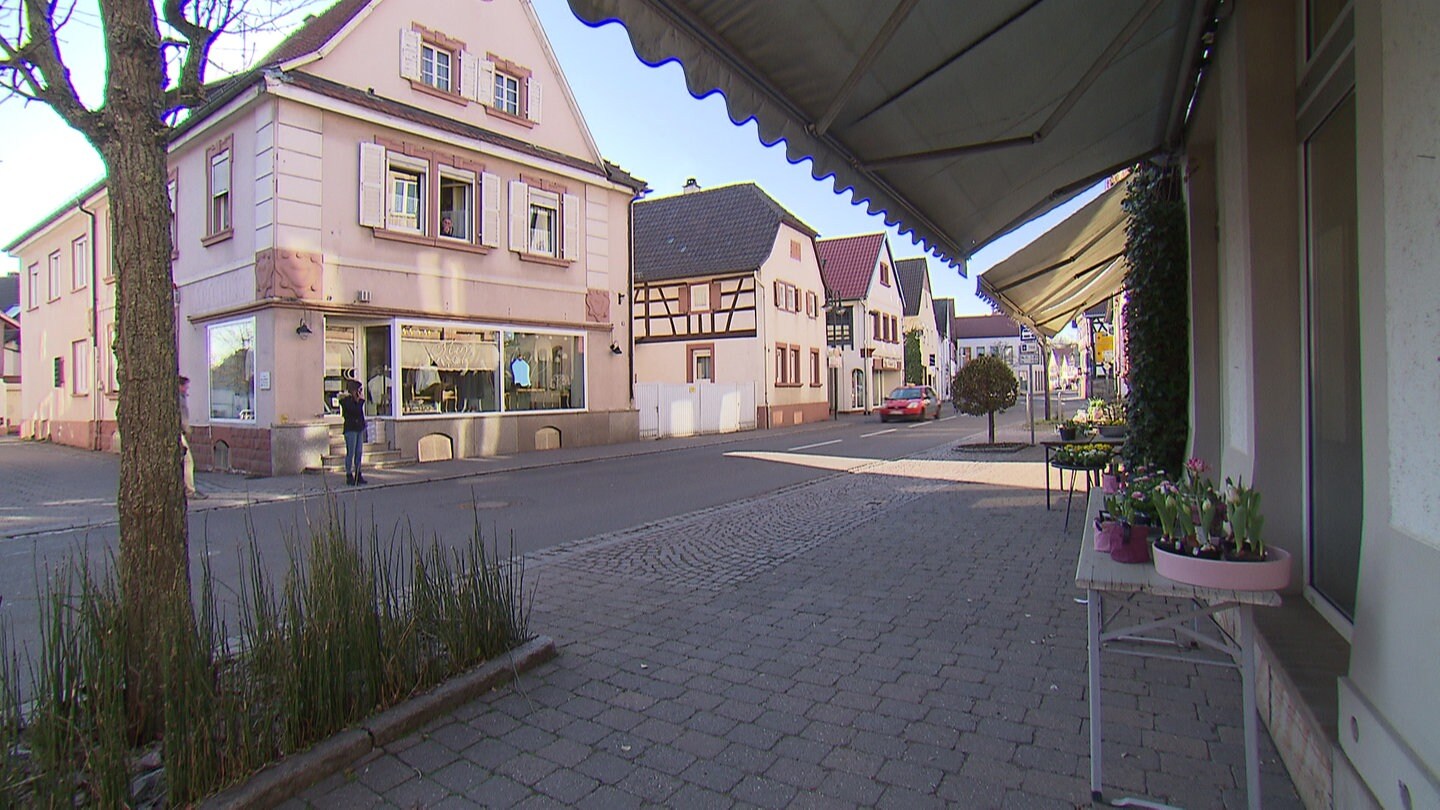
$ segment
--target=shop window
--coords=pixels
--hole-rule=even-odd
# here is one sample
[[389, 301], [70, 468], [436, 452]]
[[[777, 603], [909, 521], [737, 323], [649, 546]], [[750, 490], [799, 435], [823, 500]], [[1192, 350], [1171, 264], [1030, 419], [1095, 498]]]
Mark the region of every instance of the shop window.
[[403, 415], [494, 412], [500, 409], [497, 380], [500, 363], [498, 332], [464, 325], [436, 325], [404, 324], [400, 327], [401, 407]]
[[583, 337], [576, 335], [506, 332], [503, 336], [504, 411], [518, 411], [576, 409], [585, 407], [584, 392], [585, 361]]
[[251, 318], [212, 326], [207, 329], [209, 393], [209, 416], [213, 419], [254, 421], [255, 417], [255, 320]]

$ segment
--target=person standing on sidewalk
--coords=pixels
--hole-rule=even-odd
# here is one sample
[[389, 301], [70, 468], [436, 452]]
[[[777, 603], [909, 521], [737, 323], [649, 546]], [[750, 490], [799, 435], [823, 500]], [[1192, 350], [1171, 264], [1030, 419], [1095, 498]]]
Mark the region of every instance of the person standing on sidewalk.
[[194, 476], [194, 461], [188, 438], [190, 427], [188, 409], [188, 387], [190, 380], [185, 376], [179, 376], [178, 401], [181, 429], [180, 440], [182, 445], [184, 486], [187, 499], [204, 499], [209, 497], [197, 489]]
[[348, 379], [346, 383], [347, 393], [338, 400], [343, 420], [343, 432], [346, 449], [345, 469], [347, 485], [362, 485], [366, 483], [361, 471], [366, 422], [361, 384], [358, 380]]

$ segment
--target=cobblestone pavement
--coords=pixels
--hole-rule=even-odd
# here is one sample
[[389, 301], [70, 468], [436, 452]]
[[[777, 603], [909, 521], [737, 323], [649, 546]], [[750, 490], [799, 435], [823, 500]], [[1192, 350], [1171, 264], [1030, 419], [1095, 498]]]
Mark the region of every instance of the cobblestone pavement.
[[[286, 807], [866, 807], [1065, 808], [1089, 806], [1085, 611], [1073, 582], [1079, 530], [1061, 534], [1063, 511], [1046, 511], [1038, 449], [977, 462], [946, 446], [911, 459], [879, 463], [750, 500], [570, 544], [528, 558], [526, 577], [535, 590], [531, 629], [556, 638], [560, 657], [309, 790]], [[1108, 656], [1105, 688], [1107, 796], [1135, 795], [1189, 808], [1243, 807], [1244, 772], [1237, 673], [1174, 662]], [[1262, 734], [1264, 802], [1269, 809], [1302, 807], [1268, 737]]]

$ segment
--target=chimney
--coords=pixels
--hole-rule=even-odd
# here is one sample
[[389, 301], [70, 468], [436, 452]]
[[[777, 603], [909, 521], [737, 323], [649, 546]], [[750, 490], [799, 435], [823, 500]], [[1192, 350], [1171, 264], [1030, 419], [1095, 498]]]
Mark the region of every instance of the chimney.
[[689, 177], [682, 188], [682, 193], [688, 194], [700, 191], [701, 189], [695, 177]]

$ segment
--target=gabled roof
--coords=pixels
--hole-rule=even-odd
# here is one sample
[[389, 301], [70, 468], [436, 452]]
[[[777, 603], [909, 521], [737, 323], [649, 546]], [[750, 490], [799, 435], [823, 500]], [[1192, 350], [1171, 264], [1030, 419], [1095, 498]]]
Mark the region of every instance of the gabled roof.
[[754, 183], [745, 183], [665, 197], [645, 200], [634, 204], [634, 229], [635, 277], [638, 282], [702, 276], [728, 272], [757, 270], [771, 254], [780, 224], [788, 224], [813, 239], [816, 232], [780, 205]]
[[320, 14], [310, 17], [257, 64], [262, 67], [279, 65], [299, 57], [307, 55], [322, 48], [354, 18], [375, 0], [340, 0]]
[[0, 275], [0, 313], [19, 303], [19, 282], [20, 278], [18, 274]]
[[941, 298], [932, 300], [937, 329], [942, 338], [949, 336], [955, 311], [954, 306], [954, 299], [948, 298]]
[[908, 317], [918, 316], [920, 312], [920, 303], [922, 299], [922, 293], [930, 288], [927, 262], [924, 257], [896, 260], [895, 274], [899, 281], [904, 302], [904, 315]]
[[877, 233], [817, 240], [816, 249], [821, 265], [822, 278], [829, 293], [837, 299], [843, 301], [864, 299], [867, 294], [885, 238], [884, 233]]
[[951, 338], [956, 339], [997, 338], [1013, 338], [1019, 335], [1019, 325], [1007, 316], [1000, 314], [979, 316], [957, 316], [951, 319]]

